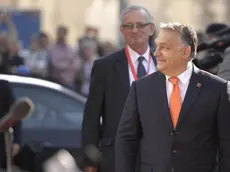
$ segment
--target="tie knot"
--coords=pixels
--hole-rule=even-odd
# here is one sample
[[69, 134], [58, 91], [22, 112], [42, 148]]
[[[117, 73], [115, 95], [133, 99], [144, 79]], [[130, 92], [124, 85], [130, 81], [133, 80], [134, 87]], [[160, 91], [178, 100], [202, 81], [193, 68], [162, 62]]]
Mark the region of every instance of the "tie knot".
[[178, 85], [179, 81], [179, 78], [177, 77], [170, 77], [169, 80], [173, 85]]
[[142, 63], [145, 58], [142, 56], [141, 55], [138, 59], [139, 63]]

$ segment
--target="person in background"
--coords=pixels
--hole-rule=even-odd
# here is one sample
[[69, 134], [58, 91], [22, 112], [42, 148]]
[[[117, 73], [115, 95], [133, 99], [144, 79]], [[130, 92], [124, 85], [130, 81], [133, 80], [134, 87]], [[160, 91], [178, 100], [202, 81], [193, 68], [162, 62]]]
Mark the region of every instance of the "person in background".
[[[9, 111], [11, 106], [15, 101], [15, 97], [10, 85], [8, 81], [0, 80], [0, 91], [1, 89], [0, 98], [0, 118], [3, 118]], [[12, 154], [14, 158], [20, 151], [21, 145], [20, 147], [21, 141], [21, 122], [17, 122], [13, 127], [13, 137]], [[5, 142], [4, 133], [0, 133], [0, 169], [5, 169], [6, 167], [6, 151]]]
[[9, 54], [8, 55], [9, 65], [11, 69], [11, 73], [13, 74], [17, 74], [17, 71], [16, 71], [19, 66], [24, 66], [24, 60], [22, 56], [20, 56], [20, 52], [19, 54], [21, 48], [19, 42], [16, 40], [8, 40], [8, 50]]
[[15, 67], [16, 67], [22, 64], [23, 62], [19, 53], [19, 47], [20, 49], [18, 42], [18, 36], [16, 28], [9, 13], [2, 11], [0, 11], [0, 26], [4, 26], [9, 30], [5, 31], [1, 31], [0, 34], [0, 73], [5, 74], [12, 74], [12, 72], [14, 72]]
[[114, 146], [116, 138], [116, 133], [123, 107], [130, 89], [130, 86], [133, 81], [145, 76], [156, 71], [156, 60], [149, 45], [149, 37], [154, 33], [154, 25], [152, 16], [148, 10], [141, 6], [133, 5], [128, 7], [123, 11], [120, 23], [120, 30], [126, 42], [126, 47], [118, 51], [109, 54], [95, 61], [92, 70], [91, 79], [88, 97], [85, 107], [82, 125], [82, 143], [83, 149], [89, 145], [93, 145], [100, 148], [103, 158], [103, 162], [99, 165], [88, 162], [89, 167], [84, 170], [84, 172], [92, 172], [96, 171], [103, 172], [115, 172], [114, 159]]
[[97, 47], [93, 41], [91, 40], [86, 40], [81, 43], [82, 55], [82, 61], [81, 68], [78, 73], [78, 77], [76, 80], [80, 82], [79, 84], [80, 86], [80, 93], [85, 96], [87, 97], [88, 96], [90, 81], [91, 77], [91, 73], [94, 61], [97, 59], [98, 59], [99, 55], [97, 53]]
[[68, 45], [67, 41], [68, 31], [67, 27], [63, 26], [59, 26], [57, 29], [57, 39], [55, 45], [52, 46], [49, 51], [50, 65], [50, 74], [53, 81], [75, 90], [75, 81], [76, 75], [78, 71], [80, 68], [80, 59], [70, 46]]
[[47, 47], [45, 47], [41, 46], [40, 42], [40, 35], [36, 34], [33, 34], [30, 41], [29, 49], [22, 51], [21, 52], [21, 56], [23, 56], [24, 57], [25, 65], [30, 71], [30, 75], [33, 77], [44, 78], [46, 78], [48, 74], [48, 51]]

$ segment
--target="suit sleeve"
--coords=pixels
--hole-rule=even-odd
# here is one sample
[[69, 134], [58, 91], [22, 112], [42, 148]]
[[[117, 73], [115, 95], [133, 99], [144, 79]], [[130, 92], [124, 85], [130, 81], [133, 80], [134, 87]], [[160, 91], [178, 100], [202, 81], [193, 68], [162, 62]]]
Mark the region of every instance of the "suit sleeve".
[[136, 90], [136, 86], [135, 82], [131, 85], [131, 89], [126, 101], [120, 121], [117, 133], [117, 136], [115, 146], [115, 166], [116, 172], [131, 172], [135, 171], [135, 165], [137, 158], [140, 139], [142, 135], [142, 131], [140, 122], [139, 117], [137, 105]]
[[[5, 100], [5, 112], [8, 113], [11, 106], [15, 101], [15, 97], [12, 89], [9, 83], [10, 82], [5, 82], [5, 96], [6, 94], [5, 98], [6, 102]], [[21, 123], [20, 121], [16, 123], [13, 127], [14, 132], [13, 134], [14, 138], [13, 142], [17, 144], [20, 144], [21, 138]]]
[[[100, 123], [100, 119], [102, 115], [103, 111], [104, 97], [104, 84], [105, 80], [104, 77], [103, 66], [99, 65], [98, 61], [95, 61], [95, 62], [92, 69], [91, 76], [91, 80], [88, 97], [85, 107], [82, 125], [82, 144], [83, 148], [86, 146], [91, 144], [96, 146], [97, 148], [99, 145], [99, 141], [101, 132], [99, 131], [101, 130]], [[92, 166], [94, 165], [92, 164], [88, 164]]]
[[225, 172], [230, 171], [230, 91], [230, 83], [226, 83], [224, 88], [221, 94], [221, 96], [218, 109], [218, 120], [217, 125], [218, 129], [219, 145], [219, 171], [217, 172]]

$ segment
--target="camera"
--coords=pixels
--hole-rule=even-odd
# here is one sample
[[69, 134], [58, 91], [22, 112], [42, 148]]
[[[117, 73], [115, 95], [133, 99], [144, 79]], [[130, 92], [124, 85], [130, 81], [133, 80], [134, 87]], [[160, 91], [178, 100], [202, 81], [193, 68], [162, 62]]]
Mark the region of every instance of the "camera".
[[[214, 74], [216, 74], [216, 73], [213, 69], [217, 67], [223, 60], [224, 57], [223, 56], [225, 49], [229, 47], [230, 45], [230, 27], [226, 25], [226, 27], [211, 33], [208, 33], [212, 36], [210, 37], [212, 38], [204, 40], [198, 44], [197, 50], [199, 58], [194, 59], [194, 63], [200, 68], [204, 70], [208, 71]], [[207, 37], [210, 35], [206, 34]]]
[[214, 32], [215, 38], [212, 40], [203, 42], [198, 45], [197, 50], [199, 52], [210, 48], [217, 49], [215, 50], [223, 52], [226, 48], [230, 46], [230, 27], [226, 28], [215, 33]]

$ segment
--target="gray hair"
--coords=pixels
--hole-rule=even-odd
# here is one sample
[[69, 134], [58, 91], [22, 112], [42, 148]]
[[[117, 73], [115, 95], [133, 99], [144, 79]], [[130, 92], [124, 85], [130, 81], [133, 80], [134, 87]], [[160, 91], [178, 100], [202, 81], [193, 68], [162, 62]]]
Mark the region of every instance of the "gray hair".
[[198, 40], [196, 32], [193, 28], [187, 25], [179, 23], [161, 23], [160, 28], [163, 29], [168, 29], [173, 30], [180, 33], [182, 42], [183, 44], [191, 47], [191, 53], [190, 55], [191, 59], [195, 58], [195, 57], [197, 53], [197, 48]]
[[145, 12], [146, 16], [147, 22], [152, 23], [153, 23], [153, 17], [149, 11], [145, 8], [141, 6], [137, 5], [131, 5], [129, 6], [125, 9], [124, 10], [121, 14], [120, 21], [120, 25], [122, 25], [124, 21], [124, 17], [127, 13], [135, 11], [137, 11], [141, 10]]

